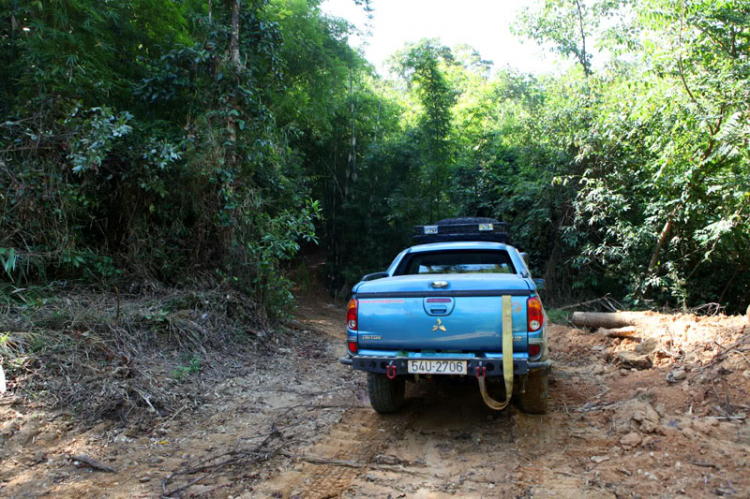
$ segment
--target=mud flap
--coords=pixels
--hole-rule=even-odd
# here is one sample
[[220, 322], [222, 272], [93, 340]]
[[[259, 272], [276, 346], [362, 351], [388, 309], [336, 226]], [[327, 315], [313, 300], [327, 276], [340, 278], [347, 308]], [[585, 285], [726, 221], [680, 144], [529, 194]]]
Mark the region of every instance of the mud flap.
[[509, 294], [502, 296], [502, 348], [503, 374], [506, 394], [505, 401], [499, 402], [490, 397], [487, 391], [486, 382], [486, 376], [478, 371], [477, 376], [481, 394], [486, 405], [495, 410], [501, 410], [507, 407], [510, 401], [512, 395], [514, 371], [513, 358], [513, 342], [512, 319], [512, 298]]

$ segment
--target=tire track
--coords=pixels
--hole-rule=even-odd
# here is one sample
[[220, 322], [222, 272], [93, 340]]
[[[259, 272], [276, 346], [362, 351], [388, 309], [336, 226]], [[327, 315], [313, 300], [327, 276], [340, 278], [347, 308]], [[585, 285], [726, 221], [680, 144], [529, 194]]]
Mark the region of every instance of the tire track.
[[[331, 432], [327, 440], [315, 447], [314, 454], [334, 459], [349, 461], [364, 464], [370, 463], [386, 445], [389, 432], [382, 431], [383, 421], [371, 408], [348, 411], [345, 415], [346, 420]], [[346, 490], [354, 479], [361, 473], [363, 469], [347, 468], [339, 466], [324, 465], [312, 470], [314, 476], [304, 497], [311, 499], [324, 499], [337, 497]], [[339, 443], [344, 443], [343, 447], [337, 449]]]
[[[403, 433], [405, 426], [404, 418], [383, 418], [367, 407], [347, 410], [339, 421], [323, 439], [298, 453], [328, 460], [347, 461], [364, 465], [370, 464], [394, 438], [399, 438]], [[366, 471], [367, 467], [355, 468], [329, 464], [313, 464], [301, 461], [295, 467], [277, 474], [264, 484], [263, 491], [278, 497], [298, 497], [308, 499], [324, 499], [340, 497], [360, 474]]]
[[[337, 424], [332, 426], [329, 433], [309, 447], [297, 450], [296, 454], [312, 456], [328, 460], [347, 461], [364, 465], [370, 464], [392, 441], [403, 434], [407, 419], [403, 416], [383, 417], [374, 412], [368, 403], [367, 407], [346, 410]], [[340, 497], [359, 476], [367, 471], [368, 467], [356, 468], [327, 464], [313, 464], [300, 461], [291, 468], [274, 475], [262, 485], [261, 493], [286, 498], [324, 499]], [[299, 321], [300, 325], [329, 337], [331, 341], [332, 362], [345, 353], [344, 341], [345, 337], [345, 311], [338, 307], [327, 306], [318, 300], [302, 304], [303, 317]], [[326, 380], [320, 379], [321, 385], [326, 385]]]

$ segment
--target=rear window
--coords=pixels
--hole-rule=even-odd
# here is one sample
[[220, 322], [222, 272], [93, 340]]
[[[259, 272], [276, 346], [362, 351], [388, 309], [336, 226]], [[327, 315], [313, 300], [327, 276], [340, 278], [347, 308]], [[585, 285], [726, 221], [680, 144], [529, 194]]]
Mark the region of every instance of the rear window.
[[408, 254], [397, 271], [395, 275], [438, 274], [482, 273], [505, 274], [515, 274], [515, 269], [507, 252], [500, 250], [491, 251], [483, 250], [458, 250], [454, 251], [442, 251]]

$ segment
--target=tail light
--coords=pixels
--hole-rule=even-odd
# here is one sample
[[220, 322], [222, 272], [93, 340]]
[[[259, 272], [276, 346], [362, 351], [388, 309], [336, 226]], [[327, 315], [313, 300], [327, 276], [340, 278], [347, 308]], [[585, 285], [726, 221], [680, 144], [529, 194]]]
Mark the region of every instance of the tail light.
[[544, 319], [541, 300], [537, 297], [532, 297], [527, 300], [528, 332], [538, 331], [542, 327]]
[[358, 299], [351, 299], [348, 305], [347, 314], [347, 328], [354, 331], [358, 330]]
[[357, 354], [358, 352], [358, 346], [357, 342], [353, 341], [349, 341], [348, 344], [348, 350], [353, 354]]
[[529, 347], [529, 357], [537, 357], [541, 352], [541, 345], [537, 344], [530, 344]]

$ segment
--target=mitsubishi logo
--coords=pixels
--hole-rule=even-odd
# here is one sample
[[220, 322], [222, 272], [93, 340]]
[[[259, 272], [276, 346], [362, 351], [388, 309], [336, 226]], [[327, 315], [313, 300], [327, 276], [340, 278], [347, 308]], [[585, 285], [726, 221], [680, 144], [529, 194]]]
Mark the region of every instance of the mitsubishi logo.
[[432, 329], [433, 332], [440, 331], [446, 332], [447, 330], [445, 326], [441, 324], [443, 323], [442, 322], [440, 318], [438, 318], [437, 321], [436, 325], [433, 326]]

